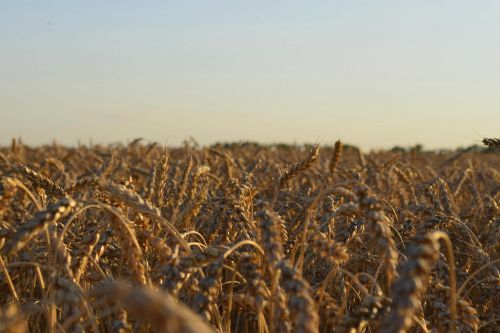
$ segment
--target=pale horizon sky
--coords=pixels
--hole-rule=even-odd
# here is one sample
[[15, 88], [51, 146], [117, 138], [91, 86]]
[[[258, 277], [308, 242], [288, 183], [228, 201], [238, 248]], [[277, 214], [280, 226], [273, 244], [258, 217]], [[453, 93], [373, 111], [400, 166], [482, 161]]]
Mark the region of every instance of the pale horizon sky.
[[8, 144], [12, 137], [20, 137], [29, 144], [49, 143], [53, 140], [67, 144], [92, 141], [104, 143], [129, 140], [138, 137], [176, 145], [191, 136], [202, 144], [224, 141], [246, 141], [299, 143], [318, 141], [328, 145], [339, 139], [366, 149], [421, 144], [428, 148], [455, 147], [480, 143], [482, 137], [499, 137], [500, 130], [500, 1], [494, 1], [226, 1], [0, 1], [0, 145]]

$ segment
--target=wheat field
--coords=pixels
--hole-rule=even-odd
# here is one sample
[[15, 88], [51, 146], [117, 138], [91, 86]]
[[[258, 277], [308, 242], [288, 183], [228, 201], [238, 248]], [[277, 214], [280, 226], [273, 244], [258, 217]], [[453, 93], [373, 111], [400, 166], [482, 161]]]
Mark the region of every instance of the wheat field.
[[388, 332], [500, 332], [500, 214], [500, 160], [498, 139], [484, 139], [485, 148], [440, 152], [405, 149], [365, 153], [338, 140], [332, 147], [275, 145], [267, 146], [252, 143], [220, 144], [204, 147], [189, 141], [182, 148], [167, 148], [137, 139], [127, 144], [64, 146], [55, 144], [31, 148], [16, 140], [0, 150], [0, 332]]

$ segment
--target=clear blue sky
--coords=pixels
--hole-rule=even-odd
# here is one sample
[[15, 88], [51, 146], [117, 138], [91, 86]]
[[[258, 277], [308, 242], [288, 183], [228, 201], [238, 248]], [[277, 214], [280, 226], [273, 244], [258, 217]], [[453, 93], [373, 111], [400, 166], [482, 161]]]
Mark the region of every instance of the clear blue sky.
[[64, 143], [120, 141], [140, 137], [176, 145], [191, 135], [204, 145], [216, 141], [250, 140], [265, 142], [312, 142], [333, 143], [337, 138], [367, 148], [423, 143], [427, 147], [452, 147], [476, 143], [484, 136], [500, 136], [500, 1], [138, 1], [0, 1], [0, 144], [7, 144], [11, 137], [21, 137], [30, 144], [46, 143], [54, 139]]

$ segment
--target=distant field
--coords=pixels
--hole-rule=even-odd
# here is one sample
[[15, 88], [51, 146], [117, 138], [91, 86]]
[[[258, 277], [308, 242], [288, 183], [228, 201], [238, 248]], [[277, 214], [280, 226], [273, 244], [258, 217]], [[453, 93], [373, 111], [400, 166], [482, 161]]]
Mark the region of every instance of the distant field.
[[494, 150], [499, 140], [491, 139], [483, 148], [433, 153], [416, 148], [367, 153], [338, 142], [333, 147], [242, 144], [217, 145], [201, 148], [189, 143], [183, 148], [167, 149], [137, 140], [127, 145], [70, 147], [54, 145], [32, 148], [14, 141], [11, 147], [0, 148], [0, 332], [381, 332], [498, 332], [500, 321], [500, 214], [500, 154]]

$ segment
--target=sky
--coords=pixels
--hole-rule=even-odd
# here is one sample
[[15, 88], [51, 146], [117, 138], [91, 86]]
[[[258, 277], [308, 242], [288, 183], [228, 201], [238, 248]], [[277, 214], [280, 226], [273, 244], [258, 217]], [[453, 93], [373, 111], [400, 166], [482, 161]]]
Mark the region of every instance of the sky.
[[36, 145], [55, 141], [71, 145], [81, 142], [123, 142], [139, 137], [176, 146], [192, 136], [202, 145], [223, 141], [245, 141], [297, 143], [312, 142], [331, 144], [338, 139], [368, 149], [421, 144], [431, 149], [478, 144], [483, 137], [499, 137], [500, 130], [500, 1], [426, 1], [292, 1], [216, 1], [14, 1], [0, 0], [0, 145], [8, 144], [12, 137], [21, 137], [25, 143]]

